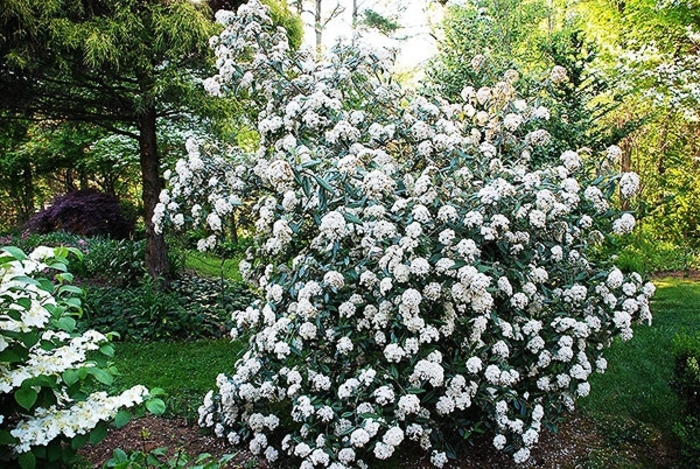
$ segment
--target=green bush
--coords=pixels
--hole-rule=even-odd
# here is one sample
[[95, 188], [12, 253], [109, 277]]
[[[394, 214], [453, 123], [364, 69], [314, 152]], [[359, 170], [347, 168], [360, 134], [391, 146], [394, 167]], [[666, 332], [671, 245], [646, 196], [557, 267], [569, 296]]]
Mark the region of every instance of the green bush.
[[[146, 273], [145, 258], [145, 240], [123, 239], [119, 240], [103, 237], [87, 237], [65, 232], [58, 231], [46, 234], [24, 233], [17, 236], [8, 235], [0, 239], [0, 244], [12, 244], [28, 252], [41, 245], [57, 247], [57, 246], [72, 247], [79, 249], [83, 254], [82, 260], [74, 262], [71, 267], [76, 279], [82, 282], [104, 285], [121, 286], [137, 285]], [[175, 249], [169, 253], [170, 271], [176, 274], [181, 271], [184, 266], [184, 259]]]
[[624, 271], [635, 271], [647, 274], [652, 273], [675, 271], [682, 271], [686, 272], [692, 269], [697, 269], [700, 265], [700, 253], [687, 247], [678, 246], [670, 242], [639, 237], [620, 250], [615, 264]]
[[28, 255], [14, 247], [3, 247], [0, 256], [0, 467], [25, 469], [63, 467], [74, 460], [77, 449], [89, 441], [96, 445], [107, 433], [107, 423], [111, 421], [119, 427], [128, 421], [131, 414], [122, 409], [145, 403], [147, 409], [162, 413], [165, 405], [144, 387], [139, 385], [113, 396], [95, 389], [112, 384], [114, 369], [111, 365], [113, 350], [108, 337], [92, 329], [79, 334], [75, 317], [80, 315], [82, 290], [70, 284], [72, 276], [67, 270], [67, 253], [79, 254], [74, 249], [39, 247]]
[[89, 289], [84, 308], [86, 315], [86, 326], [103, 331], [117, 332], [122, 339], [137, 340], [153, 340], [222, 337], [232, 326], [230, 319], [232, 311], [247, 307], [255, 298], [251, 292], [239, 284], [231, 282], [215, 282], [194, 277], [185, 277], [172, 282], [170, 291], [159, 291], [149, 282], [144, 282], [140, 286], [128, 288], [110, 287], [93, 287]]
[[199, 454], [193, 461], [185, 451], [181, 450], [177, 451], [172, 457], [168, 457], [168, 452], [166, 447], [161, 447], [152, 450], [147, 453], [143, 451], [131, 451], [127, 453], [118, 448], [114, 450], [113, 457], [104, 464], [103, 468], [126, 469], [176, 469], [180, 468], [201, 469], [217, 469], [227, 467], [228, 462], [236, 456], [234, 455], [226, 455], [217, 460], [208, 453]]
[[674, 366], [674, 374], [671, 383], [672, 388], [684, 405], [684, 412], [680, 421], [676, 422], [673, 429], [681, 444], [682, 456], [688, 467], [695, 467], [700, 459], [700, 334], [695, 335], [679, 334], [673, 340]]

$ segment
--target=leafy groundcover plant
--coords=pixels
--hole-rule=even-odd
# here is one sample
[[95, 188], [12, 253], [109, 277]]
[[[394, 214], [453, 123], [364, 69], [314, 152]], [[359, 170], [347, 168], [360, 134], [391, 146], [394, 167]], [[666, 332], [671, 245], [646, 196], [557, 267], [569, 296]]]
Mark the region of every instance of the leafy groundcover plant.
[[77, 449], [88, 441], [96, 443], [106, 435], [106, 423], [114, 420], [118, 426], [127, 422], [131, 414], [124, 409], [146, 402], [146, 406], [154, 412], [163, 412], [163, 402], [152, 397], [144, 386], [136, 386], [113, 397], [101, 391], [90, 392], [100, 383], [108, 386], [113, 380], [108, 360], [114, 352], [107, 337], [95, 330], [77, 334], [75, 315], [80, 312], [81, 290], [69, 284], [73, 276], [67, 272], [67, 248], [38, 247], [28, 256], [16, 248], [6, 247], [0, 250], [0, 465], [5, 468], [18, 466], [23, 469], [59, 467], [73, 460]]
[[[266, 294], [264, 299], [234, 314], [234, 334], [249, 338], [249, 348], [230, 375], [221, 374], [200, 410], [200, 423], [236, 445], [243, 444], [269, 461], [296, 461], [297, 467], [366, 468], [376, 459], [385, 460], [410, 440], [427, 451], [434, 466], [443, 467], [473, 431], [492, 431], [494, 447], [513, 453], [514, 461], [525, 462], [544, 425], [589, 392], [588, 375], [607, 368], [603, 353], [614, 338], [631, 339], [633, 321], [651, 321], [648, 301], [655, 288], [636, 274], [626, 276], [615, 267], [596, 264], [587, 253], [611, 232], [622, 236], [634, 229], [634, 216], [616, 211], [608, 201], [616, 191], [630, 198], [640, 185], [636, 173], [614, 174], [610, 160], [620, 155], [616, 146], [600, 157], [584, 150], [548, 155], [549, 134], [537, 125], [549, 116], [535, 100], [517, 96], [515, 71], [490, 87], [465, 88], [457, 104], [404, 91], [390, 79], [391, 53], [361, 44], [336, 47], [322, 63], [289, 49], [284, 31], [272, 29], [267, 10], [254, 0], [232, 13], [217, 13], [226, 30], [210, 41], [218, 57], [219, 74], [204, 82], [211, 94], [234, 93], [263, 109], [257, 118], [261, 145], [254, 155], [239, 149], [225, 152], [193, 140], [187, 142], [188, 158], [178, 162], [155, 212], [159, 226], [203, 225], [212, 235], [198, 241], [201, 250], [215, 246], [236, 206], [253, 201], [257, 242], [241, 266], [242, 276]], [[560, 66], [548, 80], [553, 87], [567, 79]]]

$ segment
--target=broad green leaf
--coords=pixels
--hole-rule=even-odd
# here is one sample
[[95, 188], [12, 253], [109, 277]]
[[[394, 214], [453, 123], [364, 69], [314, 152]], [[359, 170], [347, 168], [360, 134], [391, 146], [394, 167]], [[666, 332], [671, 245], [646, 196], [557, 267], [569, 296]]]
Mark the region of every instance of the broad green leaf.
[[73, 285], [62, 285], [58, 290], [59, 293], [74, 293], [79, 295], [83, 295], [83, 290], [80, 288]]
[[63, 372], [62, 378], [65, 383], [67, 386], [71, 386], [77, 382], [78, 382], [79, 378], [79, 374], [77, 370], [73, 369], [69, 369]]
[[81, 434], [83, 435], [76, 435], [71, 441], [71, 448], [75, 450], [82, 448], [86, 443], [88, 441], [88, 437], [90, 437], [86, 434]]
[[164, 401], [158, 398], [150, 399], [146, 402], [146, 407], [148, 411], [155, 415], [162, 415], [165, 411], [166, 407]]
[[107, 435], [107, 429], [103, 422], [99, 423], [90, 433], [89, 439], [90, 443], [94, 445], [100, 443]]
[[120, 410], [115, 417], [113, 422], [116, 428], [120, 428], [127, 424], [130, 420], [132, 416], [132, 413], [128, 411], [124, 410]]
[[108, 357], [114, 357], [114, 347], [110, 344], [105, 344], [100, 347], [100, 352], [104, 355]]
[[112, 460], [117, 463], [120, 463], [128, 461], [128, 456], [126, 452], [120, 448], [115, 448], [113, 452], [113, 456]]
[[9, 431], [4, 430], [0, 430], [0, 445], [10, 445], [18, 443], [18, 439], [12, 436]]
[[56, 323], [56, 327], [64, 331], [68, 332], [72, 332], [75, 328], [77, 324], [75, 319], [71, 317], [67, 316], [62, 316]]
[[38, 396], [37, 392], [31, 388], [21, 388], [14, 392], [15, 399], [18, 404], [26, 410], [30, 410], [36, 401]]
[[35, 469], [36, 465], [36, 459], [33, 453], [29, 452], [21, 454], [18, 459], [19, 466], [23, 469]]
[[100, 368], [92, 367], [87, 368], [88, 373], [92, 375], [100, 382], [107, 385], [111, 385], [113, 381], [113, 375], [108, 372]]
[[20, 249], [16, 247], [12, 246], [6, 246], [0, 249], [0, 251], [6, 252], [16, 259], [19, 260], [24, 260], [28, 259], [28, 256]]

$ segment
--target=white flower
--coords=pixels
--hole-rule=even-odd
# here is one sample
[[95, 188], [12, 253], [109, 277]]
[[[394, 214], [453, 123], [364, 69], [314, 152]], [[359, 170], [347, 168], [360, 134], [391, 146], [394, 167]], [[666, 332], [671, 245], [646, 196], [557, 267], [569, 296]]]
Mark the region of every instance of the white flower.
[[350, 441], [353, 446], [358, 447], [363, 447], [369, 442], [370, 438], [369, 432], [368, 434], [366, 430], [359, 428], [354, 430], [350, 436]]
[[476, 374], [481, 371], [482, 367], [482, 362], [480, 358], [475, 356], [469, 358], [466, 363], [467, 368], [471, 374]]
[[507, 441], [505, 436], [501, 434], [499, 434], [495, 436], [493, 440], [493, 444], [496, 449], [501, 450], [504, 448]]
[[640, 186], [640, 181], [639, 177], [636, 173], [632, 172], [626, 172], [621, 176], [620, 183], [620, 192], [622, 196], [626, 198], [630, 198], [635, 195], [638, 191]]
[[323, 234], [330, 240], [337, 240], [343, 238], [347, 232], [345, 220], [342, 214], [335, 211], [331, 211], [322, 218], [320, 227], [319, 228], [322, 234]]
[[550, 79], [553, 83], [558, 84], [568, 81], [568, 75], [567, 71], [564, 67], [557, 65], [553, 67], [550, 73]]
[[447, 463], [448, 459], [446, 453], [444, 452], [433, 451], [430, 460], [433, 465], [439, 468], [441, 468]]
[[622, 235], [631, 233], [635, 226], [635, 217], [628, 213], [625, 213], [618, 219], [613, 222], [612, 228], [614, 233], [618, 235]]
[[393, 426], [387, 430], [382, 439], [383, 442], [389, 445], [396, 447], [400, 445], [404, 438], [404, 433], [402, 429], [397, 426]]
[[350, 353], [354, 348], [352, 341], [349, 337], [341, 337], [336, 345], [339, 354], [346, 355]]
[[412, 394], [408, 394], [399, 398], [398, 405], [399, 410], [404, 414], [417, 414], [420, 410], [420, 401], [417, 395]]
[[384, 348], [384, 355], [388, 362], [399, 362], [406, 354], [401, 346], [395, 343], [391, 343]]
[[513, 455], [513, 459], [516, 464], [519, 464], [524, 462], [528, 460], [530, 456], [530, 452], [529, 448], [525, 447], [524, 447], [520, 449]]

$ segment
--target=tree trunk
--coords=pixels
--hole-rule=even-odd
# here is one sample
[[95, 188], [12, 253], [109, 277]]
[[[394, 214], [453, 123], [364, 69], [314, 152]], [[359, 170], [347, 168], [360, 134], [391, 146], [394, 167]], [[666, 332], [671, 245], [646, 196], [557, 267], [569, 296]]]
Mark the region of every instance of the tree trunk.
[[154, 209], [159, 200], [159, 196], [163, 186], [160, 176], [160, 162], [157, 146], [156, 121], [156, 112], [154, 106], [149, 106], [138, 116], [139, 134], [140, 163], [142, 182], [142, 199], [144, 207], [144, 220], [146, 228], [146, 263], [149, 275], [163, 287], [167, 287], [170, 277], [167, 246], [162, 234], [156, 233], [152, 221]]
[[322, 0], [315, 0], [314, 28], [315, 32], [316, 52], [318, 57], [320, 57], [322, 53], [322, 31], [323, 27], [322, 22]]

